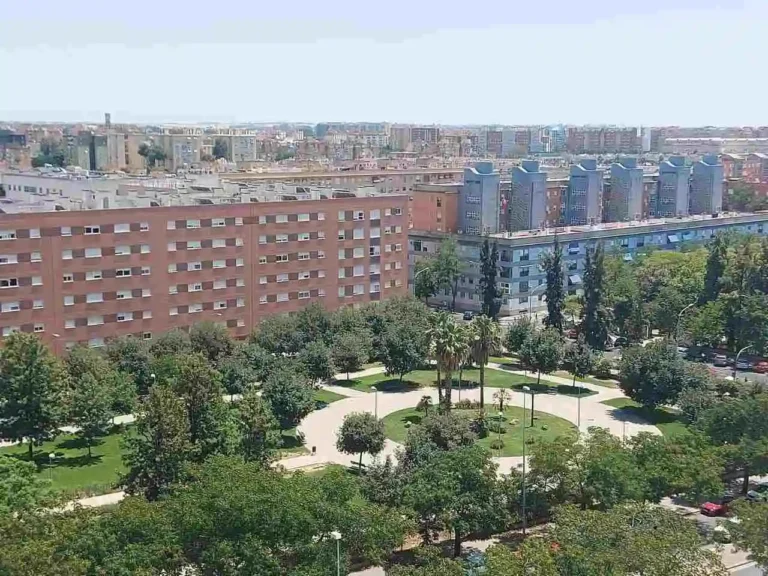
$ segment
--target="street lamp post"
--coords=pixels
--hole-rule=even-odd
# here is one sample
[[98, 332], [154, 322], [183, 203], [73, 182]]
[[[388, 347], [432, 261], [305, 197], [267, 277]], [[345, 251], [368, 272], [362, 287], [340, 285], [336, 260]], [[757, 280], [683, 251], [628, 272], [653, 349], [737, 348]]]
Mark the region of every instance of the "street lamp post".
[[342, 536], [340, 532], [336, 531], [331, 532], [331, 537], [336, 541], [337, 547], [337, 576], [341, 576], [340, 552], [340, 541]]
[[523, 398], [523, 418], [521, 419], [522, 427], [522, 453], [523, 451], [522, 460], [522, 528], [523, 536], [527, 535], [526, 534], [527, 519], [526, 514], [526, 487], [525, 483], [526, 467], [526, 457], [525, 450], [526, 452], [525, 431], [525, 393], [530, 392], [530, 387], [526, 386], [523, 386], [524, 397]]
[[580, 418], [581, 412], [580, 407], [581, 401], [582, 387], [580, 383], [577, 389], [577, 425], [579, 435], [580, 433]]
[[683, 314], [689, 309], [694, 306], [695, 306], [696, 302], [692, 302], [683, 308], [678, 314], [676, 323], [675, 328], [674, 337], [676, 344], [679, 339], [679, 325]]
[[529, 295], [529, 319], [532, 315], [532, 309], [533, 297], [536, 292], [546, 288], [546, 284], [540, 284], [531, 291]]
[[735, 381], [736, 377], [737, 364], [742, 353], [750, 348], [752, 348], [752, 345], [748, 345], [739, 350], [735, 358], [733, 367], [732, 376]]
[[374, 393], [375, 403], [375, 412], [374, 414], [376, 419], [378, 419], [378, 391], [376, 387], [371, 385], [371, 389]]

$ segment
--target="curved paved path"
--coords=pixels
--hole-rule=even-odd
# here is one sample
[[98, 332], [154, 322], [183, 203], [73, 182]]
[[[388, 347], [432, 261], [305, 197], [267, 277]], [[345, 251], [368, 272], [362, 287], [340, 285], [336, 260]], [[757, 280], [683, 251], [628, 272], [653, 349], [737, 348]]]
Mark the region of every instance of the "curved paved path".
[[[307, 449], [316, 448], [316, 454], [285, 459], [279, 462], [287, 469], [295, 469], [318, 464], [331, 463], [347, 465], [357, 460], [357, 456], [341, 453], [336, 448], [336, 434], [345, 416], [353, 412], [377, 412], [379, 418], [400, 410], [414, 407], [423, 395], [430, 395], [436, 405], [438, 394], [436, 388], [423, 388], [414, 391], [398, 392], [363, 393], [341, 387], [331, 387], [333, 391], [348, 396], [308, 415], [297, 428], [305, 435]], [[616, 436], [631, 436], [643, 431], [659, 434], [658, 429], [652, 425], [620, 420], [615, 413], [616, 408], [600, 403], [605, 400], [624, 396], [620, 389], [613, 389], [582, 382], [582, 386], [598, 393], [581, 399], [581, 431], [586, 432], [589, 427], [596, 426], [607, 428]], [[537, 394], [535, 402], [535, 410], [555, 415], [576, 424], [578, 419], [578, 398], [555, 394]], [[522, 457], [504, 457], [494, 459], [499, 465], [501, 473], [522, 464]], [[377, 458], [384, 458], [395, 453], [398, 443], [387, 439], [384, 450]], [[523, 407], [523, 393], [509, 389], [512, 399], [510, 404]], [[462, 391], [461, 397], [479, 401], [479, 388]], [[542, 375], [542, 380], [571, 385], [572, 381], [562, 378]], [[486, 387], [485, 399], [491, 399], [498, 389]], [[364, 463], [370, 464], [374, 458], [366, 454], [363, 458]], [[525, 394], [526, 406], [530, 409], [530, 396]], [[501, 369], [499, 365], [489, 364], [491, 369]], [[458, 390], [454, 390], [454, 399], [458, 401]], [[501, 370], [517, 374], [517, 371]]]

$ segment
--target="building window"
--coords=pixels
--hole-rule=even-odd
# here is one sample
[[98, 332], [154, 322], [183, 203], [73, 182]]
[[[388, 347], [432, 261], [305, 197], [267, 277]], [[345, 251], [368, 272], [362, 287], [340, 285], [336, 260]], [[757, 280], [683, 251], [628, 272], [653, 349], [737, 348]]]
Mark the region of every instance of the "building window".
[[186, 222], [186, 228], [189, 229], [196, 229], [200, 228], [200, 220], [196, 219], [188, 219]]
[[323, 250], [319, 250], [317, 253], [317, 258], [320, 259], [324, 259], [325, 257], [325, 253]]
[[99, 337], [97, 337], [89, 339], [88, 343], [89, 347], [93, 348], [97, 348], [105, 346], [104, 345], [104, 339]]
[[224, 227], [226, 223], [225, 224], [225, 219], [221, 218], [214, 218], [216, 219], [212, 219], [212, 223], [211, 226], [214, 227]]
[[171, 307], [169, 310], [169, 315], [172, 316], [177, 316], [178, 314], [178, 308], [176, 307]]
[[287, 293], [281, 293], [277, 294], [277, 301], [280, 302], [285, 302], [289, 300], [289, 294]]
[[13, 288], [18, 287], [18, 279], [16, 278], [8, 278], [6, 279], [0, 279], [0, 288]]
[[298, 273], [298, 280], [305, 280], [310, 278], [310, 273], [307, 271], [302, 271]]
[[260, 235], [259, 238], [259, 244], [263, 244], [262, 245], [267, 243], [267, 239], [266, 235]]
[[279, 254], [275, 256], [275, 261], [279, 263], [284, 262], [288, 262], [288, 254]]
[[369, 292], [372, 293], [379, 293], [380, 291], [380, 283], [376, 282], [375, 283], [371, 283]]
[[85, 226], [84, 229], [84, 234], [87, 235], [95, 235], [100, 234], [100, 226]]
[[226, 245], [226, 240], [224, 239], [213, 239], [212, 244], [212, 248], [224, 248]]
[[202, 303], [196, 303], [194, 304], [190, 304], [188, 309], [188, 313], [192, 314], [194, 313], [198, 313], [202, 312], [203, 308], [203, 307]]
[[286, 215], [276, 215], [276, 223], [287, 223], [288, 221], [288, 216]]
[[236, 267], [243, 267], [244, 265], [244, 260], [241, 258], [237, 258], [236, 261]]
[[188, 270], [193, 271], [198, 271], [202, 270], [202, 262], [196, 261], [198, 262], [190, 262], [188, 265]]
[[276, 278], [277, 283], [288, 282], [289, 280], [289, 275], [287, 274], [278, 274]]
[[145, 319], [151, 319], [152, 317], [152, 312], [149, 310], [147, 310], [142, 312], [142, 318]]
[[355, 265], [353, 269], [353, 276], [357, 277], [362, 276], [365, 274], [365, 269], [364, 265]]
[[8, 302], [0, 304], [0, 312], [14, 312], [20, 310], [20, 305], [18, 301], [13, 302]]
[[298, 215], [298, 221], [301, 222], [306, 222], [310, 220], [310, 214], [308, 213], [302, 213]]
[[40, 229], [38, 228], [33, 228], [29, 230], [29, 237], [32, 238], [40, 238]]
[[310, 234], [308, 233], [301, 233], [299, 234], [298, 235], [298, 241], [309, 241], [310, 239]]
[[132, 297], [132, 291], [128, 290], [122, 290], [116, 292], [116, 299], [120, 300], [131, 299]]
[[126, 312], [122, 313], [117, 313], [116, 317], [116, 321], [119, 322], [125, 322], [133, 320], [133, 312]]
[[266, 284], [267, 284], [268, 281], [267, 276], [261, 276], [259, 280], [259, 283], [263, 285]]
[[322, 221], [325, 220], [325, 213], [323, 212], [318, 212], [318, 221]]
[[103, 293], [88, 293], [86, 298], [86, 302], [89, 303], [99, 303], [103, 302]]
[[237, 327], [243, 327], [245, 326], [245, 322], [244, 319], [240, 318], [238, 319], [237, 320]]
[[99, 247], [95, 248], [86, 248], [85, 251], [85, 258], [94, 258], [101, 257], [102, 253], [101, 249], [102, 248]]
[[124, 269], [116, 269], [115, 274], [116, 277], [129, 277], [132, 275], [132, 271], [129, 267]]
[[267, 264], [267, 257], [265, 256], [260, 256], [259, 259], [259, 263], [262, 264]]
[[214, 260], [212, 266], [212, 267], [216, 269], [225, 268], [226, 266], [226, 260]]
[[[130, 255], [131, 251], [131, 247], [128, 245], [117, 245], [119, 246], [115, 246], [115, 256], [117, 256]], [[174, 244], [174, 250], [175, 248], [175, 242]]]
[[149, 231], [149, 223], [147, 222], [141, 222], [140, 225], [140, 231], [144, 232]]
[[235, 217], [235, 226], [242, 226], [243, 224], [243, 218], [241, 217]]
[[298, 294], [298, 298], [301, 299], [306, 299], [310, 297], [310, 292], [308, 291], [299, 291]]
[[101, 280], [102, 278], [102, 271], [98, 270], [100, 271], [90, 271], [86, 272], [86, 279], [87, 281], [96, 280]]
[[323, 270], [318, 270], [318, 278], [324, 278], [325, 276], [325, 271]]
[[72, 295], [65, 295], [63, 299], [64, 303], [64, 306], [69, 306], [74, 305], [74, 296]]
[[277, 234], [276, 237], [275, 242], [278, 243], [284, 243], [288, 242], [288, 235], [286, 234]]
[[237, 278], [236, 281], [236, 286], [239, 287], [243, 287], [245, 286], [245, 282], [244, 278]]
[[381, 231], [379, 227], [374, 227], [370, 229], [370, 238], [380, 238], [381, 234]]
[[200, 283], [192, 283], [188, 285], [188, 291], [191, 292], [195, 292], [202, 291], [202, 284]]
[[44, 307], [44, 301], [39, 299], [33, 301], [33, 309], [43, 309]]
[[216, 279], [218, 280], [214, 280], [213, 289], [215, 290], [220, 289], [224, 289], [227, 287], [226, 284], [226, 280], [224, 279]]
[[223, 301], [216, 301], [214, 304], [214, 309], [219, 310], [225, 309], [227, 308], [227, 304], [226, 300], [221, 300]]
[[261, 225], [265, 225], [267, 222], [267, 217], [264, 215], [260, 215], [259, 218], [259, 224]]
[[354, 295], [360, 295], [364, 294], [365, 290], [365, 285], [359, 284], [358, 285], [354, 285], [353, 292]]
[[168, 265], [168, 273], [173, 273], [177, 272], [177, 265], [174, 263], [172, 263]]
[[175, 221], [167, 221], [167, 230], [174, 230], [176, 229], [176, 225]]
[[60, 227], [60, 236], [71, 236], [71, 227], [67, 226], [64, 226]]
[[118, 223], [114, 225], [114, 233], [126, 233], [130, 232], [130, 224], [128, 223]]
[[364, 211], [354, 211], [353, 215], [353, 219], [356, 221], [361, 221], [365, 220], [365, 216]]
[[65, 322], [65, 329], [73, 329], [76, 327], [76, 323], [74, 319], [66, 319]]
[[362, 228], [355, 228], [353, 232], [353, 239], [357, 240], [364, 239], [365, 239], [365, 230]]
[[[42, 260], [41, 253], [37, 251], [35, 251], [31, 253], [31, 262], [39, 262]], [[2, 263], [1, 261], [0, 264]]]
[[345, 240], [346, 236], [346, 234], [344, 230], [339, 230], [338, 232], [337, 239], [340, 240]]
[[244, 242], [242, 238], [238, 237], [235, 240], [235, 245], [238, 247], [242, 247], [244, 244]]
[[88, 327], [89, 326], [101, 325], [105, 323], [104, 322], [103, 316], [97, 315], [93, 316], [89, 316], [87, 320]]
[[338, 271], [338, 278], [341, 279], [342, 279], [346, 277], [345, 269], [343, 268], [339, 268]]
[[236, 301], [236, 307], [243, 307], [245, 306], [245, 302], [244, 298], [238, 298]]
[[266, 304], [268, 300], [266, 295], [261, 295], [259, 299], [259, 303], [262, 304]]
[[370, 219], [372, 220], [376, 220], [380, 219], [380, 210], [378, 209], [373, 209], [375, 210], [370, 210], [369, 215]]
[[73, 258], [73, 254], [72, 250], [67, 249], [62, 251], [62, 259], [64, 260], [68, 260]]
[[187, 245], [186, 246], [187, 250], [198, 250], [202, 248], [202, 246], [201, 241], [187, 241]]
[[369, 256], [379, 256], [380, 254], [380, 246], [370, 246], [369, 249]]

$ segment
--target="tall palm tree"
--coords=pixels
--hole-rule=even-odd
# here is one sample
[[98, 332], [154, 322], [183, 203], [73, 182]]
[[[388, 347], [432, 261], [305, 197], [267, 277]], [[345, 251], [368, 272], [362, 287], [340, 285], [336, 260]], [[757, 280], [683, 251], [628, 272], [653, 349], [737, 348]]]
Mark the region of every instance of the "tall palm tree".
[[465, 331], [462, 326], [458, 325], [450, 315], [445, 314], [436, 321], [434, 326], [431, 330], [431, 353], [437, 364], [438, 374], [442, 373], [443, 379], [442, 388], [438, 377], [439, 396], [441, 407], [444, 411], [451, 411], [452, 374], [465, 362], [469, 352], [468, 340]]
[[438, 402], [441, 407], [443, 404], [443, 393], [441, 375], [441, 365], [440, 361], [441, 345], [446, 327], [451, 320], [450, 314], [443, 312], [437, 312], [429, 316], [429, 327], [427, 333], [427, 337], [429, 344], [429, 358], [435, 362], [437, 379], [436, 379], [438, 390]]
[[485, 367], [488, 361], [490, 355], [494, 353], [501, 348], [501, 333], [499, 324], [489, 317], [484, 315], [475, 317], [470, 325], [472, 329], [471, 334], [471, 352], [473, 360], [479, 365], [480, 373], [480, 409], [484, 410]]

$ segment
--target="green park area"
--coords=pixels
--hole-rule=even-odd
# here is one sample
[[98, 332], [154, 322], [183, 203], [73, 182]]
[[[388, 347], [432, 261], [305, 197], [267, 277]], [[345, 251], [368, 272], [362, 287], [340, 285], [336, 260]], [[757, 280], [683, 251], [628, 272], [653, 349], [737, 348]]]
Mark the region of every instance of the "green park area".
[[687, 433], [687, 428], [680, 415], [672, 409], [666, 408], [652, 408], [646, 407], [628, 398], [617, 398], [604, 401], [601, 403], [618, 408], [619, 416], [626, 415], [628, 421], [642, 421], [656, 426], [664, 436], [669, 437], [682, 435]]
[[[521, 456], [523, 452], [523, 419], [525, 427], [525, 437], [526, 443], [542, 440], [550, 440], [562, 435], [576, 432], [576, 427], [564, 419], [539, 411], [534, 411], [534, 426], [530, 425], [530, 410], [524, 410], [520, 407], [510, 406], [504, 408], [501, 428], [497, 428], [498, 416], [488, 417], [494, 431], [490, 431], [486, 437], [478, 440], [477, 444], [491, 451], [494, 456]], [[410, 427], [420, 424], [425, 415], [423, 411], [412, 407], [389, 414], [383, 418], [386, 437], [399, 443], [405, 442]], [[454, 409], [454, 413], [466, 415], [471, 418], [477, 417], [477, 409]], [[492, 449], [491, 444], [500, 438], [504, 444], [501, 450]]]

